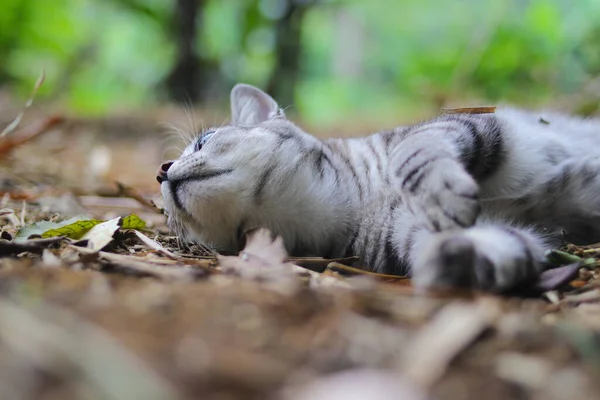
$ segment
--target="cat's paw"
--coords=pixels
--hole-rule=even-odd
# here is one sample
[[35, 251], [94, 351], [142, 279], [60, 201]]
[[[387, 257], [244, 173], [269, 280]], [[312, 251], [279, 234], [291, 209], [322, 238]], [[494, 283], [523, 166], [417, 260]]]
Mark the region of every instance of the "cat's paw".
[[[412, 283], [417, 289], [444, 288], [472, 288], [478, 286], [478, 282], [476, 262], [477, 256], [475, 246], [469, 239], [462, 236], [452, 236], [448, 235], [431, 241], [428, 245], [423, 248], [418, 256], [412, 271]], [[481, 270], [484, 280], [487, 273], [484, 265]]]
[[408, 205], [415, 214], [421, 214], [426, 216], [430, 229], [437, 232], [453, 229], [471, 227], [475, 222], [481, 210], [478, 194], [480, 189], [472, 176], [456, 161], [448, 158], [435, 160], [431, 165], [424, 166], [423, 170], [404, 178], [401, 183], [401, 189]]
[[418, 250], [417, 256], [412, 269], [412, 282], [416, 289], [440, 289], [455, 288], [476, 289], [493, 292], [505, 292], [538, 276], [541, 272], [541, 253], [534, 257], [531, 253], [537, 253], [541, 250], [501, 228], [473, 228], [469, 234], [467, 230], [441, 233], [436, 235]]

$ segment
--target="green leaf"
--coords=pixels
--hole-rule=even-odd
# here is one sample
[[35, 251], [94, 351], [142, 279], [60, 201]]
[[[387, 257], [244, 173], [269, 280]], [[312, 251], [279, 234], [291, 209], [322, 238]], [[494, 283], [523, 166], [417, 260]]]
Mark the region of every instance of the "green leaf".
[[95, 226], [103, 222], [104, 221], [98, 220], [80, 220], [73, 223], [55, 229], [51, 229], [46, 231], [42, 234], [42, 238], [47, 238], [61, 236], [65, 236], [76, 240], [80, 239], [91, 229]]
[[552, 264], [556, 265], [560, 265], [569, 264], [577, 262], [581, 262], [582, 260], [581, 258], [575, 255], [561, 251], [557, 250], [551, 250], [546, 253], [546, 257], [548, 261]]
[[128, 229], [141, 230], [146, 229], [146, 222], [139, 217], [135, 214], [130, 214], [130, 215], [124, 218], [123, 217], [121, 228], [124, 229]]
[[26, 241], [29, 236], [34, 235], [39, 235], [43, 237], [43, 234], [50, 230], [55, 230], [60, 228], [77, 222], [83, 219], [80, 215], [61, 222], [42, 221], [31, 224], [24, 227], [19, 230], [14, 240], [17, 242], [21, 242]]

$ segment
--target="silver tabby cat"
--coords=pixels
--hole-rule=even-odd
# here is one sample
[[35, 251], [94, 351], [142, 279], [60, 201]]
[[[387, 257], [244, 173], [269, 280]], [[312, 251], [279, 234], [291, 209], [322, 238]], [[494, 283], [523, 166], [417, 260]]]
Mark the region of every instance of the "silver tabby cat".
[[381, 273], [410, 274], [416, 287], [456, 286], [503, 292], [537, 277], [544, 267], [544, 251], [564, 239], [576, 242], [600, 241], [600, 122], [552, 114], [538, 114], [512, 109], [500, 109], [490, 114], [453, 114], [361, 138], [320, 140], [291, 123], [272, 97], [252, 86], [239, 84], [231, 90], [231, 124], [205, 131], [185, 149], [180, 158], [162, 165], [158, 174], [171, 228], [184, 238], [207, 244], [224, 253], [236, 253], [246, 230], [262, 226], [283, 237], [287, 249], [292, 255], [334, 257], [358, 255], [366, 267]]

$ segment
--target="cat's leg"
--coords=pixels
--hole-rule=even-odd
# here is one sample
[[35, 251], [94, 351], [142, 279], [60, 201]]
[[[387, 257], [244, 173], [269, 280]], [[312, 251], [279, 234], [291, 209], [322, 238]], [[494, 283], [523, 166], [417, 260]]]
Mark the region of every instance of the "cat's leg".
[[480, 213], [479, 190], [478, 183], [495, 174], [505, 162], [505, 152], [502, 129], [498, 121], [492, 116], [481, 116], [461, 115], [443, 117], [410, 128], [393, 150], [390, 163], [390, 182], [400, 191], [407, 206], [416, 214], [425, 215], [430, 229], [439, 232], [450, 229], [471, 227]]
[[424, 151], [414, 150], [412, 155], [403, 156], [404, 151], [399, 152], [397, 158], [404, 158], [403, 162], [398, 162], [399, 166], [396, 171], [403, 200], [413, 213], [422, 214], [427, 217], [427, 222], [431, 230], [439, 232], [449, 229], [469, 227], [474, 223], [480, 212], [480, 207], [478, 195], [479, 189], [475, 180], [465, 169], [461, 164], [452, 157], [446, 157], [442, 154], [437, 154], [433, 151]]
[[483, 225], [461, 230], [448, 231], [440, 233], [422, 234], [412, 249], [412, 279], [416, 288], [447, 287], [464, 287], [496, 292], [505, 292], [523, 283], [533, 280], [539, 276], [543, 269], [547, 245], [542, 237], [533, 231], [506, 225]]
[[524, 213], [529, 219], [538, 221], [544, 225], [563, 230], [567, 241], [578, 243], [592, 243], [600, 240], [600, 159], [596, 157], [569, 160], [553, 167], [548, 174], [547, 179], [539, 188], [528, 195], [520, 199], [521, 205], [525, 209]]

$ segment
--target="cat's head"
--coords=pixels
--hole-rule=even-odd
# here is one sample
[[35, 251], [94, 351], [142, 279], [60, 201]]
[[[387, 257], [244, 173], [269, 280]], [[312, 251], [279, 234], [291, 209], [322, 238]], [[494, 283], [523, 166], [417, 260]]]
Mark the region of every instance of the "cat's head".
[[316, 179], [322, 155], [322, 142], [301, 130], [286, 118], [276, 101], [267, 94], [250, 85], [238, 84], [231, 91], [231, 125], [205, 130], [193, 143], [189, 144], [178, 159], [164, 164], [159, 168], [158, 176], [171, 228], [182, 237], [209, 245], [223, 252], [234, 252], [238, 250], [241, 238], [245, 231], [257, 227], [264, 227], [283, 237], [287, 247], [302, 246], [312, 247], [310, 243], [298, 244], [300, 236], [304, 236], [302, 224], [315, 218], [325, 218], [329, 208], [326, 197]]

